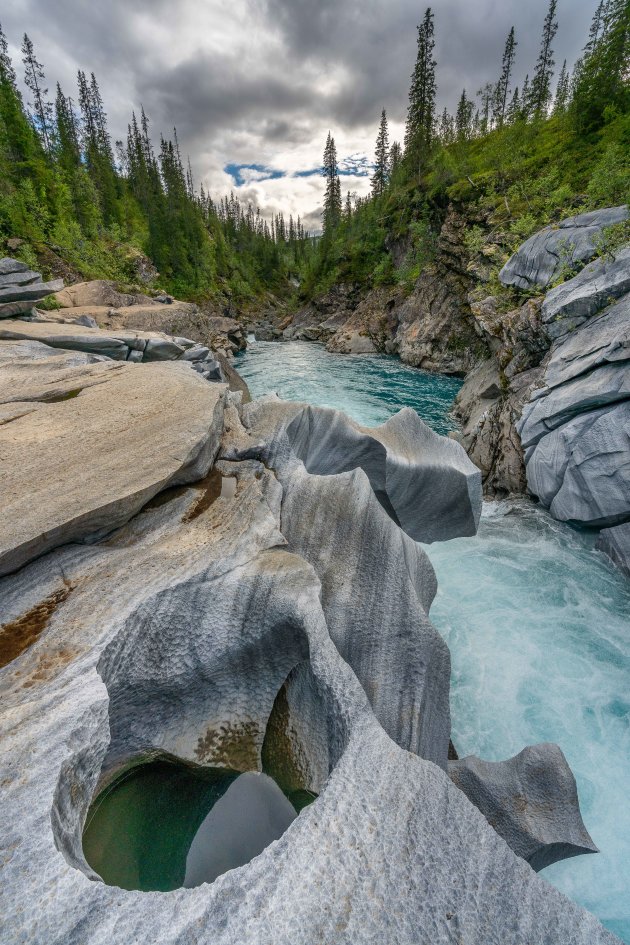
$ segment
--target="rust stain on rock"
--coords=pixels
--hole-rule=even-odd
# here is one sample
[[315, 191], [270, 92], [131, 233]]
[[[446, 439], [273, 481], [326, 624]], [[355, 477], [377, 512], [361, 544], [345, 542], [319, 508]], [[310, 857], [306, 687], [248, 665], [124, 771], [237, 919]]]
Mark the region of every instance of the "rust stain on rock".
[[73, 586], [66, 582], [64, 587], [54, 592], [14, 620], [0, 626], [0, 668], [5, 666], [14, 660], [37, 640], [48, 624], [57, 607], [65, 601], [73, 590]]

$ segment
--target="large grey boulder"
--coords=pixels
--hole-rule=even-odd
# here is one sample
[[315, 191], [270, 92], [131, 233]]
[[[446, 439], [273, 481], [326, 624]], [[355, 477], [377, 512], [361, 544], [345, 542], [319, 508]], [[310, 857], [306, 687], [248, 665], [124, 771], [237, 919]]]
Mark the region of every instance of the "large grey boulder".
[[577, 276], [551, 290], [547, 295], [542, 306], [542, 320], [550, 338], [555, 339], [573, 330], [623, 296], [630, 293], [630, 245], [619, 250], [612, 258], [604, 258], [596, 260], [584, 268]]
[[[543, 881], [513, 852], [440, 767], [399, 746], [386, 734], [371, 705], [384, 705], [386, 688], [393, 687], [392, 700], [413, 699], [413, 672], [403, 664], [411, 652], [419, 689], [448, 682], [444, 661], [431, 665], [432, 641], [420, 617], [435, 589], [430, 564], [377, 500], [369, 477], [374, 453], [393, 452], [396, 430], [364, 442], [365, 470], [356, 451], [351, 469], [309, 472], [296, 450], [317, 453], [291, 425], [306, 408], [270, 402], [246, 408], [244, 430], [233, 405], [226, 409], [221, 471], [237, 485], [217, 494], [214, 481], [168, 493], [104, 542], [59, 548], [0, 582], [0, 613], [11, 626], [48, 600], [47, 626], [0, 672], [0, 764], [6, 844], [0, 899], [5, 943], [104, 945], [195, 942], [199, 945], [290, 945], [394, 943], [401, 945], [444, 945], [459, 940], [471, 945], [570, 942], [575, 945], [613, 945], [617, 940], [590, 915]], [[279, 839], [249, 863], [197, 888], [147, 894], [104, 885], [85, 860], [80, 837], [94, 792], [140, 753], [175, 755], [188, 763], [229, 765], [239, 771], [260, 770], [264, 755], [273, 762], [275, 738], [300, 786], [318, 795]], [[373, 689], [365, 687], [333, 641], [328, 620], [344, 633], [360, 671], [372, 663]], [[371, 608], [384, 595], [397, 617], [364, 638]], [[393, 507], [414, 477], [413, 461], [405, 479], [402, 468], [385, 488]], [[116, 372], [176, 373], [178, 365], [114, 366]], [[365, 573], [334, 577], [348, 555]], [[337, 514], [343, 523], [327, 535], [314, 510], [318, 502], [328, 525]], [[447, 472], [449, 452], [432, 459], [436, 477]], [[111, 433], [110, 447], [124, 455], [128, 444]], [[371, 597], [352, 601], [355, 579], [361, 594], [371, 582]], [[415, 462], [430, 465], [429, 442]], [[387, 671], [397, 661], [405, 674], [398, 680]], [[313, 557], [314, 565], [294, 551], [299, 543]], [[311, 435], [323, 435], [326, 424], [315, 422]], [[317, 526], [310, 546], [307, 521]], [[158, 459], [163, 443], [155, 441], [153, 459]], [[326, 541], [327, 563], [317, 542]], [[377, 630], [387, 641], [379, 649]]]
[[188, 482], [206, 474], [219, 448], [225, 388], [208, 384], [185, 364], [128, 365], [111, 362], [73, 366], [65, 358], [27, 364], [22, 360], [4, 365], [0, 377], [0, 402], [15, 404], [41, 399], [37, 409], [0, 426], [0, 477], [3, 511], [0, 533], [0, 574], [6, 574], [60, 544], [103, 534], [124, 523], [165, 486]]
[[566, 268], [582, 264], [591, 260], [597, 253], [597, 240], [603, 228], [625, 221], [629, 215], [627, 205], [584, 213], [564, 220], [555, 226], [546, 227], [526, 240], [501, 270], [499, 277], [502, 284], [526, 290], [538, 287], [545, 288]]
[[630, 401], [626, 400], [618, 404], [581, 414], [545, 436], [526, 453], [528, 484], [531, 492], [539, 498], [555, 518], [564, 521], [596, 527], [607, 527], [622, 523], [630, 517]]
[[[188, 339], [177, 339], [155, 332], [145, 332], [128, 329], [106, 331], [73, 323], [69, 325], [55, 320], [41, 320], [29, 321], [7, 320], [0, 323], [0, 340], [11, 340], [30, 339], [39, 341], [51, 347], [84, 351], [105, 356], [115, 360], [130, 360], [155, 361], [176, 360], [182, 358], [186, 350], [194, 348], [196, 343]], [[130, 352], [140, 352], [140, 357], [130, 358]]]
[[450, 777], [475, 805], [514, 851], [538, 871], [559, 860], [586, 853], [596, 853], [597, 849], [585, 828], [580, 813], [575, 779], [561, 750], [554, 744], [542, 744], [528, 747], [512, 758], [501, 762], [488, 762], [473, 756], [449, 762], [448, 771]]
[[610, 528], [603, 529], [599, 535], [596, 547], [607, 555], [617, 566], [623, 573], [630, 577], [630, 522]]

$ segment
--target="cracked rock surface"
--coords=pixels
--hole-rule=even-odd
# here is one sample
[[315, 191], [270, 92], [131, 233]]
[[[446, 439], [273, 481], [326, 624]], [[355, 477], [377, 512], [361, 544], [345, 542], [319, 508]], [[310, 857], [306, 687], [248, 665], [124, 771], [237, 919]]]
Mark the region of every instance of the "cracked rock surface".
[[[57, 350], [48, 355], [39, 342], [14, 341], [12, 372], [31, 399], [7, 403], [17, 415], [3, 428], [48, 453], [24, 480], [30, 500], [21, 499], [15, 459], [15, 502], [39, 535], [42, 514], [64, 524], [85, 519], [85, 504], [100, 511], [81, 537], [66, 533], [0, 582], [0, 730], [3, 818], [0, 899], [3, 944], [178, 945], [313, 945], [317, 943], [423, 945], [462, 942], [472, 945], [613, 945], [617, 940], [591, 916], [537, 876], [517, 844], [528, 829], [544, 857], [552, 844], [571, 844], [583, 829], [576, 799], [569, 791], [540, 821], [531, 803], [525, 821], [509, 787], [498, 813], [516, 820], [511, 834], [494, 827], [447, 775], [449, 653], [427, 616], [437, 586], [432, 566], [417, 542], [474, 533], [481, 503], [479, 475], [457, 443], [435, 436], [408, 410], [370, 431], [336, 413], [270, 398], [240, 407], [240, 397], [202, 379], [186, 363], [124, 364]], [[156, 894], [124, 890], [103, 884], [82, 855], [82, 831], [93, 796], [137, 757], [173, 756], [188, 764], [224, 766], [237, 771], [260, 770], [273, 733], [286, 785], [319, 795], [279, 838], [249, 863], [196, 888]], [[571, 778], [552, 751], [545, 765], [516, 771], [531, 800]], [[76, 397], [51, 403], [35, 399], [44, 387], [63, 392], [81, 376], [94, 382]], [[9, 514], [0, 523], [4, 547], [16, 546]], [[48, 416], [51, 442], [38, 441], [38, 419]], [[37, 487], [46, 490], [46, 502], [33, 502]], [[80, 429], [86, 445], [67, 434]], [[146, 489], [142, 503], [125, 504]]]

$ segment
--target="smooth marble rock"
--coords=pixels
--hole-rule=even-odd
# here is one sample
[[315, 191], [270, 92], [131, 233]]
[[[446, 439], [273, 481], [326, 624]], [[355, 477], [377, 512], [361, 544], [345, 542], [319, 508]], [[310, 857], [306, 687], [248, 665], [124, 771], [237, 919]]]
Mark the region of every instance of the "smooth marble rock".
[[63, 287], [63, 280], [55, 280], [47, 283], [39, 282], [26, 285], [0, 286], [0, 303], [8, 302], [35, 301], [42, 299]]
[[[109, 331], [80, 325], [76, 323], [68, 324], [56, 321], [32, 321], [8, 320], [0, 323], [0, 340], [23, 339], [34, 339], [53, 347], [86, 351], [106, 356], [115, 360], [127, 360], [130, 350], [142, 352], [142, 361], [155, 361], [174, 360], [182, 358], [185, 348], [170, 337], [154, 332], [145, 332], [128, 329], [121, 329]], [[185, 339], [187, 346], [192, 347], [195, 343]]]
[[[218, 451], [225, 387], [207, 384], [184, 364], [144, 365], [101, 363], [72, 369], [59, 381], [59, 370], [52, 357], [44, 400], [61, 385], [60, 400], [44, 403], [35, 411], [0, 428], [0, 479], [4, 513], [0, 525], [0, 574], [8, 573], [58, 545], [108, 532], [124, 523], [165, 486], [186, 482], [205, 474]], [[22, 382], [17, 397], [36, 397], [42, 365], [35, 361], [35, 376]], [[8, 378], [3, 395], [13, 398], [12, 386]]]
[[27, 285], [33, 283], [41, 283], [42, 280], [41, 273], [25, 269], [26, 270], [4, 274], [0, 273], [0, 288], [12, 286], [18, 286]]
[[[470, 945], [549, 945], [613, 945], [618, 941], [590, 915], [543, 880], [505, 842], [440, 767], [398, 747], [383, 730], [357, 677], [331, 640], [317, 570], [289, 547], [283, 532], [288, 508], [268, 501], [262, 482], [275, 474], [248, 461], [233, 495], [205, 502], [203, 485], [168, 494], [103, 543], [62, 547], [0, 582], [0, 612], [12, 621], [45, 598], [62, 595], [40, 638], [0, 673], [0, 773], [7, 850], [0, 893], [4, 942], [34, 945], [145, 945], [195, 942], [199, 945], [316, 945], [325, 941], [341, 945], [444, 945], [459, 940]], [[293, 760], [293, 778], [318, 796], [274, 843], [247, 864], [197, 888], [147, 894], [104, 885], [86, 863], [81, 846], [82, 829], [93, 794], [139, 752], [166, 752], [190, 763], [225, 764], [238, 770], [259, 770], [268, 731], [274, 728]], [[372, 505], [368, 476], [360, 468], [338, 475], [306, 477], [352, 487], [357, 519]], [[372, 582], [382, 591], [401, 567], [401, 557], [375, 556]], [[278, 466], [293, 463], [284, 435], [276, 439]], [[382, 510], [381, 529], [393, 535], [398, 527]], [[132, 370], [173, 371], [174, 365], [150, 365]], [[347, 548], [330, 543], [331, 552], [342, 560]], [[235, 430], [230, 442], [256, 440]]]
[[556, 225], [544, 228], [524, 242], [499, 273], [499, 279], [503, 285], [516, 287], [525, 290], [548, 286], [567, 266], [572, 267], [588, 262], [597, 254], [597, 239], [604, 228], [625, 221], [629, 215], [627, 205], [589, 212], [565, 219]]
[[630, 401], [626, 400], [617, 404], [578, 415], [540, 440], [527, 454], [527, 476], [529, 488], [558, 520], [596, 527], [607, 527], [622, 523], [630, 515]]
[[488, 762], [473, 756], [448, 763], [448, 773], [452, 780], [467, 796], [514, 851], [538, 871], [559, 860], [586, 853], [598, 852], [583, 823], [580, 812], [575, 779], [560, 748], [553, 744], [541, 744], [528, 747], [512, 758], [502, 762]]

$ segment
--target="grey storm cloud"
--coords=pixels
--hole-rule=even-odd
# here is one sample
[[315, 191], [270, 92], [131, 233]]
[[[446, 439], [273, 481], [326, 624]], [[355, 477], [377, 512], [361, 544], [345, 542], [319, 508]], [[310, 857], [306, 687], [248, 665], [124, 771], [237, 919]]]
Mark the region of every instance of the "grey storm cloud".
[[[331, 129], [343, 147], [340, 158], [359, 153], [370, 157], [381, 108], [385, 107], [398, 135], [405, 117], [410, 74], [416, 55], [416, 28], [425, 8], [415, 0], [230, 0], [110, 0], [106, 3], [87, 3], [83, 0], [4, 0], [1, 21], [18, 67], [21, 36], [28, 32], [45, 67], [50, 89], [59, 81], [67, 94], [75, 95], [76, 69], [97, 73], [114, 138], [124, 138], [132, 110], [144, 105], [155, 137], [170, 134], [176, 124], [182, 150], [190, 153], [197, 179], [203, 179], [214, 190], [225, 191], [232, 182], [224, 167], [239, 164], [273, 167], [287, 175], [266, 188], [258, 181], [243, 185], [242, 195], [274, 211], [288, 207], [305, 213], [319, 202], [318, 182], [293, 176], [301, 170], [318, 167], [326, 132]], [[534, 69], [547, 0], [438, 0], [434, 4], [439, 105], [453, 109], [464, 86], [471, 95], [498, 75], [505, 36], [514, 24], [518, 40], [516, 82]], [[558, 68], [565, 57], [572, 65], [584, 44], [596, 0], [559, 0], [555, 57]]]

